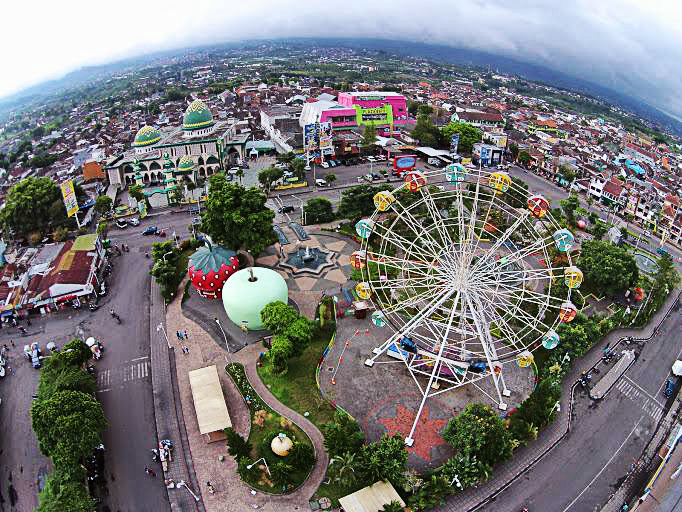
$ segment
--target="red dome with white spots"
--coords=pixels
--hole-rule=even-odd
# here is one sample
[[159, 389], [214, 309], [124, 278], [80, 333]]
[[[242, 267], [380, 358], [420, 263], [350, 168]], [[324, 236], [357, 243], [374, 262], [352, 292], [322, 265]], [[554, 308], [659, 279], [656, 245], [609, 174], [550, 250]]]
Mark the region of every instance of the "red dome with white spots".
[[188, 267], [188, 275], [193, 285], [201, 296], [212, 299], [221, 297], [223, 285], [230, 276], [239, 269], [238, 259], [236, 253], [220, 246], [204, 247], [199, 249], [190, 257]]

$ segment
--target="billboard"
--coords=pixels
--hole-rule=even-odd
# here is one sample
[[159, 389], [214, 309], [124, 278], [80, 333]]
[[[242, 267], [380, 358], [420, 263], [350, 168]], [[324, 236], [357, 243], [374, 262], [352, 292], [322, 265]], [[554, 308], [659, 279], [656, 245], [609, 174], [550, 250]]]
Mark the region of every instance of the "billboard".
[[73, 184], [72, 180], [69, 180], [61, 184], [61, 188], [64, 204], [67, 212], [67, 216], [70, 217], [77, 213], [79, 210], [79, 208]]
[[460, 135], [461, 134], [457, 133], [451, 136], [450, 147], [450, 152], [453, 153], [457, 153], [458, 146]]
[[407, 171], [413, 169], [416, 165], [417, 160], [415, 155], [402, 155], [393, 157], [393, 169], [402, 172]]
[[303, 143], [305, 152], [308, 152], [318, 147], [319, 145], [319, 124], [315, 123], [311, 123], [304, 126], [304, 138]]
[[322, 155], [330, 155], [334, 153], [334, 150], [332, 140], [332, 129], [331, 122], [323, 122], [319, 124], [319, 150]]
[[366, 125], [392, 125], [393, 121], [393, 115], [392, 106], [388, 103], [381, 107], [363, 108], [359, 104], [352, 105], [356, 112], [356, 121], [359, 126]]

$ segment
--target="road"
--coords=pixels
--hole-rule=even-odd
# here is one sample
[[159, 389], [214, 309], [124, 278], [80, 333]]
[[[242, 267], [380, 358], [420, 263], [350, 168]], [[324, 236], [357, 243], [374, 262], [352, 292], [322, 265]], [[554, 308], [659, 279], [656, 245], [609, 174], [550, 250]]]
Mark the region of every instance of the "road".
[[[661, 333], [643, 346], [638, 360], [628, 369], [602, 401], [593, 402], [584, 390], [576, 391], [572, 431], [561, 443], [534, 467], [502, 493], [484, 509], [502, 512], [517, 512], [525, 506], [531, 511], [556, 512], [586, 512], [599, 510], [626, 475], [631, 466], [638, 458], [654, 432], [657, 423], [665, 414], [667, 405], [661, 387], [670, 374], [671, 365], [680, 355], [679, 333], [682, 328], [682, 316], [678, 310], [673, 312], [662, 325]], [[602, 372], [607, 370], [601, 365]], [[601, 350], [600, 346], [592, 350]]]

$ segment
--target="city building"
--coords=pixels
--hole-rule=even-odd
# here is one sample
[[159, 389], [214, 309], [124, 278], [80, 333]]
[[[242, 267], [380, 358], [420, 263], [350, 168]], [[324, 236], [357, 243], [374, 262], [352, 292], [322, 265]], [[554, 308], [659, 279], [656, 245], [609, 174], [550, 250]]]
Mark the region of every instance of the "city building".
[[181, 158], [188, 157], [194, 164], [192, 173], [182, 175], [184, 180], [194, 180], [207, 177], [231, 165], [238, 159], [243, 159], [248, 135], [237, 132], [237, 123], [231, 120], [215, 121], [211, 112], [202, 100], [195, 100], [185, 110], [182, 127], [171, 127], [159, 129], [149, 126], [144, 126], [138, 130], [132, 148], [110, 159], [104, 167], [111, 184], [123, 187], [136, 183], [137, 171], [143, 184], [161, 183], [164, 179], [163, 172], [164, 156], [165, 152], [176, 166], [180, 165]]

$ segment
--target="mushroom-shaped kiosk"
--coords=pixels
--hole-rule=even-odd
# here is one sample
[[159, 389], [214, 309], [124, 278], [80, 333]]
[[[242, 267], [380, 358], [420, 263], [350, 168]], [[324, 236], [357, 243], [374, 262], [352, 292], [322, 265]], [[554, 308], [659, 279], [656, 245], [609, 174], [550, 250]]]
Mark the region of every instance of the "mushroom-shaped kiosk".
[[224, 247], [215, 245], [210, 245], [201, 247], [190, 257], [188, 265], [188, 275], [194, 287], [202, 297], [211, 299], [220, 298], [223, 287], [226, 280], [239, 269], [238, 259], [236, 253]]
[[250, 330], [258, 330], [263, 328], [260, 314], [262, 309], [271, 302], [280, 301], [288, 303], [288, 288], [286, 282], [282, 276], [274, 270], [262, 267], [252, 267], [240, 270], [232, 275], [223, 288], [222, 297], [223, 305], [229, 319], [238, 326]]
[[283, 457], [287, 455], [293, 446], [293, 443], [290, 438], [283, 433], [281, 433], [272, 439], [271, 444], [271, 448], [274, 453], [278, 455]]

